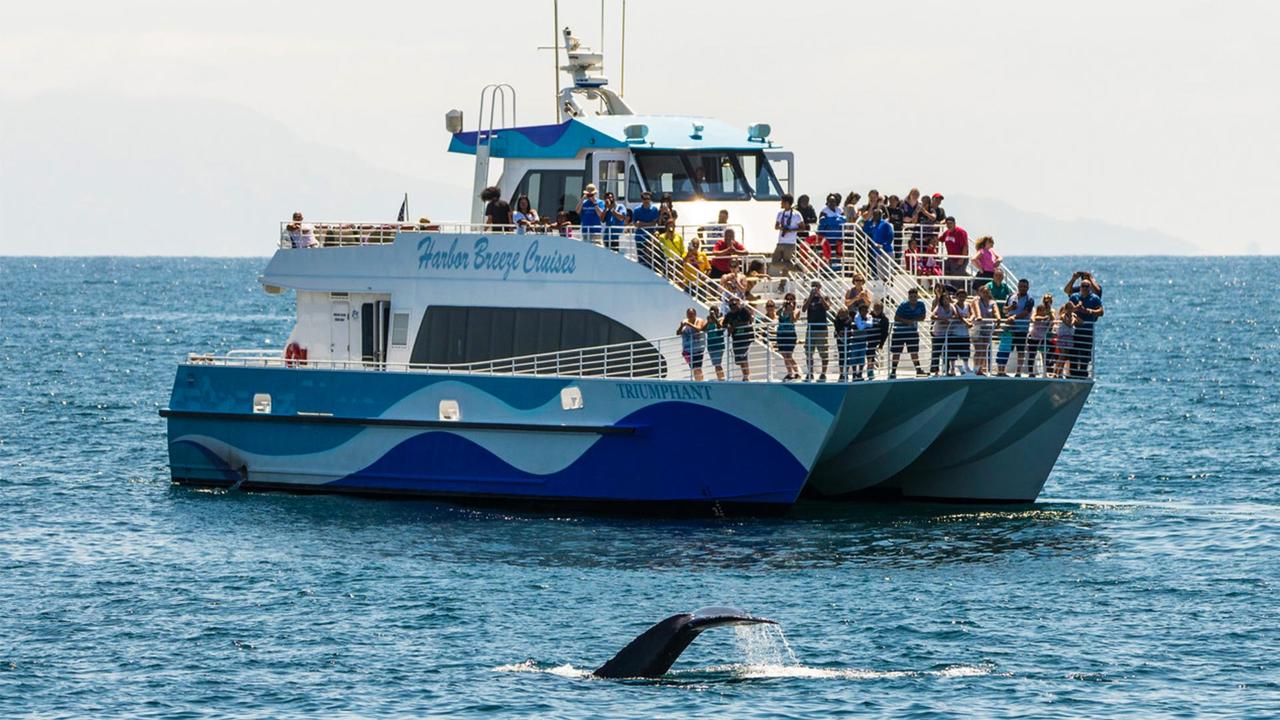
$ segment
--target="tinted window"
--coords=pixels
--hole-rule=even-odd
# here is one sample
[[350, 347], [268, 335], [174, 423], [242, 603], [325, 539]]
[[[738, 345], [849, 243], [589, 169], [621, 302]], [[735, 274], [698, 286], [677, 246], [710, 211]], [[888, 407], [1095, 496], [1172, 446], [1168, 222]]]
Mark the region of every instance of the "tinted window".
[[[410, 362], [415, 365], [461, 365], [498, 359], [641, 341], [640, 335], [624, 325], [595, 311], [579, 309], [466, 307], [458, 306], [430, 306], [424, 315], [411, 354]], [[606, 364], [597, 353], [587, 357], [581, 368], [576, 357], [560, 358], [560, 372], [594, 375], [609, 375], [657, 377], [665, 374], [664, 362], [653, 346], [642, 346], [633, 352], [630, 348], [612, 353]]]
[[776, 199], [781, 195], [778, 183], [762, 153], [742, 151], [697, 152], [635, 151], [635, 157], [648, 188], [656, 197], [669, 192], [676, 201], [700, 198], [719, 200]]
[[573, 210], [579, 201], [585, 184], [583, 170], [533, 170], [526, 173], [520, 182], [510, 200], [513, 207], [517, 198], [521, 195], [528, 195], [531, 203], [540, 216], [553, 220], [560, 210]]

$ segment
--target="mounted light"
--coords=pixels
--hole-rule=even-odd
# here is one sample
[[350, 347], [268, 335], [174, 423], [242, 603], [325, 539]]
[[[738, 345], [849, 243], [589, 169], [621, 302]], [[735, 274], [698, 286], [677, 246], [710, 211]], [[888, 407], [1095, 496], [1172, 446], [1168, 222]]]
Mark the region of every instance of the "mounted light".
[[702, 133], [704, 129], [704, 125], [696, 123], [693, 123], [693, 130], [690, 137], [693, 139], [698, 140], [702, 139]]
[[771, 132], [771, 125], [764, 123], [757, 123], [748, 127], [748, 141], [757, 142], [765, 142]]
[[463, 111], [456, 109], [448, 111], [445, 115], [445, 123], [447, 132], [455, 134], [463, 131]]
[[643, 143], [648, 134], [649, 130], [648, 126], [643, 124], [633, 124], [625, 127], [624, 132], [627, 143]]

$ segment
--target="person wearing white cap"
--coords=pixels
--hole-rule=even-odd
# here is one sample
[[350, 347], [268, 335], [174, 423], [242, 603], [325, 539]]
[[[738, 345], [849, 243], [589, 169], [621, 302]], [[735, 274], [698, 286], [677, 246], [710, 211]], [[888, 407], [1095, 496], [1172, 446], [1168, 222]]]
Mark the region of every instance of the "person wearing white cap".
[[597, 199], [597, 187], [593, 184], [588, 184], [585, 188], [581, 199], [576, 208], [583, 239], [590, 242], [600, 243], [601, 239], [604, 214], [605, 210], [603, 201]]

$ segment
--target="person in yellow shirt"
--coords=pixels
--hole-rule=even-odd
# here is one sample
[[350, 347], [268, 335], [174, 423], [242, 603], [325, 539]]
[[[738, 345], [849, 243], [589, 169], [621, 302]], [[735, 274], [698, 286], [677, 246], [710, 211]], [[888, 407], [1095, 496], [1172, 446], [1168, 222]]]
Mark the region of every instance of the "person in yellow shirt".
[[700, 272], [704, 277], [710, 270], [710, 262], [705, 252], [703, 252], [701, 238], [696, 237], [690, 240], [688, 248], [683, 257], [684, 265], [683, 272], [685, 288], [692, 293], [697, 285], [697, 280]]
[[674, 219], [667, 218], [663, 231], [659, 233], [657, 237], [659, 245], [662, 249], [662, 261], [666, 277], [673, 279], [679, 279], [682, 275], [681, 267], [686, 253], [683, 237], [677, 232]]

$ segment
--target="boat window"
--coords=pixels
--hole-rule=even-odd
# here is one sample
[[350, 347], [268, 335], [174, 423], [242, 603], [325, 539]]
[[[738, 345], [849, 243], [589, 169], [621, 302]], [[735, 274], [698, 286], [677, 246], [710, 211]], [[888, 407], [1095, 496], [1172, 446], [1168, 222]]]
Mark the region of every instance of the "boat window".
[[636, 168], [633, 164], [629, 171], [629, 179], [626, 199], [628, 203], [641, 203], [643, 188]]
[[649, 190], [659, 197], [664, 193], [670, 193], [674, 201], [685, 201], [699, 198], [718, 200], [778, 199], [782, 194], [779, 184], [762, 153], [726, 151], [712, 152], [646, 152], [636, 151], [635, 156]]
[[456, 422], [461, 420], [461, 416], [460, 407], [458, 401], [450, 399], [443, 399], [439, 401], [438, 410], [438, 416], [441, 421]]
[[762, 153], [742, 153], [738, 157], [743, 173], [753, 189], [755, 199], [762, 200], [778, 200], [783, 192], [781, 188], [783, 184], [777, 177], [770, 162], [766, 162]]
[[670, 194], [675, 201], [691, 200], [697, 197], [690, 176], [691, 174], [680, 153], [637, 153], [636, 158], [649, 190], [654, 194], [655, 201], [665, 194]]
[[606, 192], [613, 192], [616, 198], [624, 198], [627, 163], [625, 159], [605, 159], [598, 162], [598, 173], [599, 197], [603, 198]]
[[405, 312], [397, 312], [392, 315], [391, 338], [391, 344], [395, 347], [403, 347], [407, 345], [407, 338], [409, 322], [409, 313]]
[[530, 170], [524, 175], [510, 199], [512, 206], [520, 195], [528, 195], [531, 203], [540, 216], [554, 219], [557, 212], [564, 210], [572, 211], [576, 207], [585, 184], [583, 170]]
[[252, 409], [254, 414], [271, 414], [272, 401], [270, 395], [265, 393], [258, 393], [253, 395], [252, 404]]
[[705, 199], [720, 200], [741, 200], [750, 198], [750, 192], [731, 153], [689, 153], [687, 157], [693, 169], [693, 178], [699, 195]]
[[583, 401], [580, 388], [574, 387], [566, 387], [561, 390], [561, 399], [562, 409], [567, 410], [579, 410], [583, 408]]
[[[491, 360], [554, 353], [567, 350], [637, 342], [644, 339], [629, 327], [595, 311], [582, 309], [430, 306], [424, 314], [411, 353], [410, 362], [415, 365], [459, 365], [485, 362]], [[660, 376], [665, 374], [664, 360], [652, 345], [635, 345], [610, 355], [607, 366], [595, 358], [579, 358], [575, 355], [562, 360], [558, 370], [566, 374]]]

